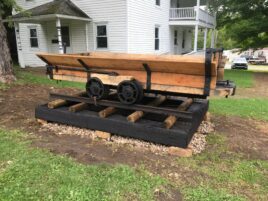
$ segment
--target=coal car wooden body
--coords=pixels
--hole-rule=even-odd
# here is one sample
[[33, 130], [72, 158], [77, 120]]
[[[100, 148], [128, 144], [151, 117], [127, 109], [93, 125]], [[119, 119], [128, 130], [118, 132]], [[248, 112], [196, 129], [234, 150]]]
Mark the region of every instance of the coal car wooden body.
[[223, 81], [223, 73], [224, 61], [222, 55], [222, 50], [207, 49], [205, 56], [188, 56], [166, 55], [157, 56], [155, 55], [145, 55], [114, 53], [98, 52], [75, 54], [52, 54], [42, 53], [37, 56], [48, 64], [47, 71], [51, 79], [58, 80], [63, 80], [86, 83], [86, 89], [89, 96], [98, 99], [103, 99], [108, 96], [111, 89], [116, 90], [120, 102], [126, 104], [133, 104], [137, 103], [143, 99], [143, 93], [148, 93], [178, 95], [189, 97], [201, 97], [205, 98], [210, 95], [216, 93], [226, 96], [234, 94], [234, 87], [228, 82]]

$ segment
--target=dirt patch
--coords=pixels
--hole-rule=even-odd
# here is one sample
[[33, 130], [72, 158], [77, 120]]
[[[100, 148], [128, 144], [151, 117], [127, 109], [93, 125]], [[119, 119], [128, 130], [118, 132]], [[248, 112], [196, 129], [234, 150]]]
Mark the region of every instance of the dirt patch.
[[255, 98], [258, 97], [263, 98], [267, 98], [268, 96], [268, 73], [264, 73], [258, 72], [260, 73], [254, 73], [254, 78], [255, 84], [253, 88], [243, 88], [245, 89], [238, 88], [237, 92], [236, 97]]
[[[97, 164], [101, 163], [118, 164], [125, 164], [134, 167], [143, 165], [153, 174], [159, 175], [174, 182], [197, 183], [196, 178], [204, 178], [209, 179], [209, 175], [200, 175], [200, 172], [196, 172], [178, 163], [176, 157], [165, 154], [154, 154], [151, 150], [136, 148], [128, 144], [106, 143], [99, 140], [93, 140], [90, 136], [62, 135], [50, 130], [43, 130], [40, 125], [36, 121], [34, 117], [34, 110], [37, 105], [48, 102], [49, 96], [49, 92], [70, 93], [77, 93], [76, 89], [57, 89], [45, 86], [25, 85], [23, 86], [14, 86], [6, 91], [0, 91], [0, 125], [10, 129], [18, 129], [26, 131], [31, 134], [33, 141], [33, 146], [49, 150], [53, 153], [67, 155], [84, 164]], [[268, 160], [268, 132], [267, 134], [268, 123], [266, 122], [243, 119], [235, 117], [213, 117], [212, 121], [216, 123], [216, 132], [223, 134], [227, 137], [229, 149], [235, 152], [244, 154], [248, 158], [261, 159]], [[170, 200], [182, 200], [179, 191], [167, 189], [170, 196]], [[159, 191], [156, 196], [157, 199], [162, 200], [166, 197]], [[213, 146], [206, 149], [213, 151]]]
[[[56, 153], [67, 154], [75, 158], [79, 161], [86, 163], [120, 163], [134, 165], [159, 161], [162, 163], [173, 163], [176, 157], [168, 156], [158, 156], [162, 154], [152, 154], [152, 150], [136, 148], [126, 143], [120, 145], [113, 143], [105, 143], [93, 140], [88, 137], [84, 138], [80, 136], [70, 136], [64, 135], [60, 136], [56, 133], [50, 130], [40, 130], [40, 126], [36, 121], [34, 117], [34, 111], [36, 106], [43, 103], [46, 103], [49, 97], [49, 92], [70, 93], [74, 93], [78, 91], [74, 89], [57, 89], [45, 86], [26, 85], [22, 86], [15, 86], [6, 91], [0, 91], [0, 105], [1, 109], [0, 114], [0, 124], [8, 128], [19, 129], [38, 135], [38, 140], [35, 140], [35, 145], [42, 148], [46, 148]], [[268, 124], [264, 122], [249, 120], [233, 117], [216, 117], [212, 120], [216, 122], [216, 131], [222, 133], [228, 137], [230, 149], [244, 153], [250, 157], [262, 159], [268, 159], [268, 148], [266, 145], [268, 141], [268, 137], [267, 130]], [[154, 167], [157, 173], [159, 167]]]
[[57, 89], [53, 87], [42, 86], [30, 85], [16, 85], [5, 91], [0, 91], [0, 105], [1, 109], [0, 114], [1, 118], [0, 119], [0, 125], [6, 126], [10, 128], [19, 128], [22, 130], [31, 131], [31, 127], [36, 127], [36, 123], [34, 117], [35, 107], [41, 104], [45, 104], [49, 98], [49, 92], [70, 93], [74, 93], [78, 90], [72, 89]]
[[256, 121], [248, 119], [244, 119], [237, 117], [228, 117], [218, 116], [213, 119], [216, 125], [216, 131], [226, 136], [228, 141], [228, 145], [229, 149], [238, 153], [244, 154], [248, 158], [253, 159], [257, 159], [268, 160], [268, 123], [264, 121]]

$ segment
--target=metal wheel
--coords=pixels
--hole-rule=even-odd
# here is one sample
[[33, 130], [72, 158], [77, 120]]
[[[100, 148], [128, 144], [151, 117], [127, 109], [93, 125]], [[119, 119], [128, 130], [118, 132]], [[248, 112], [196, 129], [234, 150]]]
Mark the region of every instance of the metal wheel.
[[143, 97], [143, 89], [137, 81], [124, 81], [120, 83], [117, 88], [117, 94], [119, 99], [121, 103], [129, 105], [139, 102]]
[[89, 97], [93, 97], [97, 99], [101, 99], [106, 98], [109, 94], [109, 87], [103, 84], [101, 80], [97, 78], [90, 78], [87, 83], [86, 86], [86, 90]]

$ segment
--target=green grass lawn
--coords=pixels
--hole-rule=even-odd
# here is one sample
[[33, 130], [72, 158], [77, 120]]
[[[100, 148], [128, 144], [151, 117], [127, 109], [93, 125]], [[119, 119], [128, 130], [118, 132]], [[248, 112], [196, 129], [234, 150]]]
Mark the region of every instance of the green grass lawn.
[[134, 169], [130, 167], [118, 165], [114, 166], [104, 165], [90, 165], [88, 166], [77, 163], [67, 157], [61, 156], [56, 156], [46, 151], [36, 149], [29, 146], [30, 142], [25, 139], [25, 134], [17, 131], [6, 131], [0, 129], [0, 200], [24, 201], [35, 200], [87, 200], [91, 201], [110, 200], [154, 200], [154, 191], [164, 186], [166, 181], [156, 176], [150, 176], [144, 169]]
[[211, 99], [210, 102], [210, 111], [215, 114], [237, 116], [247, 118], [251, 118], [259, 120], [267, 120], [268, 122], [268, 98], [266, 99], [252, 99], [248, 98], [242, 99], [235, 99], [231, 98], [227, 99], [222, 99], [216, 98], [218, 99]]
[[44, 75], [37, 75], [30, 72], [28, 72], [21, 70], [17, 70], [16, 73], [18, 80], [16, 83], [17, 84], [36, 84], [53, 86], [60, 87], [64, 87], [84, 89], [85, 88], [85, 84], [83, 83], [74, 82], [66, 81], [57, 81], [49, 79]]
[[31, 147], [26, 134], [18, 131], [7, 131], [0, 128], [0, 200], [11, 201], [23, 200], [27, 201], [32, 200], [85, 200], [96, 201], [103, 200], [112, 201], [139, 200], [144, 201], [155, 200], [154, 193], [156, 189], [162, 189], [162, 193], [166, 193], [166, 186], [171, 185], [180, 190], [183, 196], [186, 201], [230, 201], [238, 201], [251, 200], [245, 195], [249, 195], [256, 200], [268, 200], [268, 162], [259, 160], [249, 160], [243, 159], [240, 155], [228, 152], [226, 145], [225, 138], [218, 134], [212, 134], [208, 136], [208, 142], [209, 146], [214, 146], [213, 150], [210, 150], [192, 158], [178, 158], [177, 163], [182, 167], [177, 170], [183, 169], [188, 170], [191, 180], [178, 179], [176, 183], [169, 182], [165, 179], [158, 176], [153, 176], [143, 168], [133, 168], [123, 165], [86, 165], [80, 164], [65, 156], [57, 156], [52, 154], [47, 151]]
[[225, 70], [225, 75], [224, 79], [226, 80], [230, 80], [235, 82], [237, 86], [237, 87], [242, 88], [250, 88], [254, 86], [254, 76], [252, 71], [234, 70]]
[[[238, 154], [230, 152], [228, 150], [225, 137], [219, 134], [212, 134], [207, 137], [208, 142], [208, 146], [214, 146], [213, 150], [206, 151], [199, 155], [189, 159], [178, 159], [178, 163], [183, 166], [184, 169], [188, 169], [195, 173], [195, 181], [187, 185], [182, 180], [181, 185], [183, 187], [183, 193], [185, 196], [185, 200], [196, 201], [233, 201], [256, 200], [268, 200], [268, 162], [260, 160], [247, 160]], [[251, 199], [245, 196], [247, 195], [251, 196]]]
[[[150, 200], [154, 200], [154, 191], [157, 189], [164, 189], [168, 185], [176, 186], [178, 190], [182, 193], [186, 201], [221, 201], [268, 200], [268, 162], [259, 160], [248, 160], [241, 155], [228, 151], [226, 140], [221, 134], [212, 134], [207, 136], [209, 149], [200, 155], [185, 159], [181, 158], [177, 159], [177, 163], [182, 167], [177, 169], [180, 174], [182, 168], [189, 174], [183, 175], [174, 183], [170, 183], [165, 179], [158, 176], [153, 176], [143, 168], [134, 168], [123, 165], [86, 165], [80, 164], [65, 156], [57, 156], [47, 151], [32, 148], [27, 138], [27, 134], [21, 132], [4, 130], [0, 128], [0, 201], [19, 200], [98, 200], [140, 200], [145, 201]], [[233, 98], [227, 99], [217, 99], [210, 100], [210, 111], [215, 114], [224, 115], [230, 115], [264, 120], [268, 120], [268, 99], [237, 99]], [[84, 84], [69, 82], [60, 82], [58, 85], [56, 81], [50, 80], [43, 76], [20, 70], [16, 70], [18, 81], [14, 84], [36, 84], [63, 87], [73, 87], [84, 88]], [[239, 88], [246, 88], [254, 86], [254, 76], [253, 72], [247, 71], [230, 71], [226, 70], [226, 78], [235, 81]], [[0, 89], [6, 89], [8, 85], [0, 85]]]

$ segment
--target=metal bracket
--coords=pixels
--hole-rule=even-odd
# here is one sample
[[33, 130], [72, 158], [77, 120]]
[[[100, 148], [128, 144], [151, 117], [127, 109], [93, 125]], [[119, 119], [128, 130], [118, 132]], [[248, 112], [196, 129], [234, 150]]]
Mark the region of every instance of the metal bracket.
[[53, 79], [53, 71], [54, 67], [49, 65], [47, 65], [46, 68], [46, 75], [48, 75], [50, 79]]
[[112, 76], [118, 76], [118, 73], [114, 72], [110, 72], [99, 70], [93, 69], [86, 64], [85, 62], [80, 59], [78, 59], [78, 62], [85, 68], [85, 72], [89, 73], [88, 74], [88, 77], [90, 77], [90, 73], [94, 73], [107, 75]]
[[151, 88], [151, 76], [152, 72], [148, 64], [144, 63], [143, 66], [147, 74], [147, 77], [146, 90], [150, 90]]
[[211, 77], [212, 76], [211, 73], [211, 68], [212, 64], [211, 66], [213, 51], [213, 49], [208, 49], [206, 50], [205, 63], [205, 77], [204, 94], [205, 96], [209, 96], [210, 94]]

